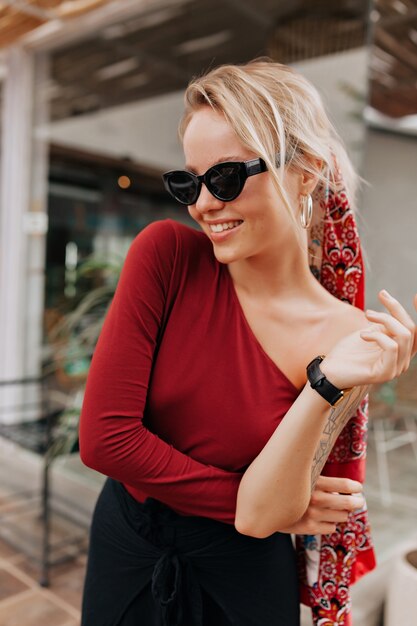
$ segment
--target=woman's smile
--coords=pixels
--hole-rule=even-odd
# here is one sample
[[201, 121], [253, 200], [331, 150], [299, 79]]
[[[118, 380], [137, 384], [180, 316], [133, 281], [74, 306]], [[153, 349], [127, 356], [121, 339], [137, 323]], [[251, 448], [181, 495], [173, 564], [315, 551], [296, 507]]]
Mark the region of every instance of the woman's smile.
[[240, 231], [240, 228], [243, 223], [243, 220], [231, 220], [227, 221], [226, 220], [213, 223], [214, 222], [209, 223], [209, 237], [214, 243], [221, 242], [229, 238], [238, 231]]

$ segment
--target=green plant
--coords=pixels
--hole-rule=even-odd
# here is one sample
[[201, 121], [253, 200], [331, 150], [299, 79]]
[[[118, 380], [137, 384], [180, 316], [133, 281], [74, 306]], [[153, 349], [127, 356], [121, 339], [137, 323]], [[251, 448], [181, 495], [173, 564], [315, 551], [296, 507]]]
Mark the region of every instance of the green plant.
[[51, 441], [47, 454], [47, 462], [60, 455], [69, 453], [76, 448], [78, 437], [78, 424], [82, 403], [82, 393], [92, 356], [109, 306], [114, 294], [123, 264], [123, 258], [100, 259], [91, 255], [78, 266], [76, 273], [77, 297], [68, 302], [65, 310], [55, 312], [55, 322], [48, 332], [49, 355], [43, 367], [43, 376], [51, 376], [59, 386], [66, 388], [69, 402], [62, 409], [53, 427]]
[[[124, 260], [119, 258], [106, 260], [91, 256], [81, 263], [77, 269], [76, 273], [77, 297], [68, 301], [64, 310], [58, 310], [57, 315], [58, 319], [48, 334], [48, 339], [51, 355], [51, 359], [46, 368], [46, 373], [54, 372], [59, 368], [64, 368], [69, 375], [75, 375], [86, 372], [102, 327], [106, 313], [114, 294]], [[95, 283], [100, 283], [95, 287], [90, 286]]]

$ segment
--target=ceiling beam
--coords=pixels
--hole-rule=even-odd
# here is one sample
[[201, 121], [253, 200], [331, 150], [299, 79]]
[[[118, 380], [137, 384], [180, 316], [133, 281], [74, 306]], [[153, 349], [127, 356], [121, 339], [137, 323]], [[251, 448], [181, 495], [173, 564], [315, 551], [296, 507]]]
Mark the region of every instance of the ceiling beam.
[[[99, 6], [94, 12], [84, 14], [67, 21], [55, 19], [46, 23], [27, 34], [20, 41], [21, 45], [28, 49], [48, 51], [60, 46], [69, 45], [80, 40], [80, 38], [95, 34], [101, 29], [120, 21], [130, 19], [139, 15], [151, 6], [155, 9], [168, 4], [167, 0], [120, 0]], [[181, 4], [185, 4], [191, 0], [183, 0]]]
[[412, 52], [407, 48], [395, 37], [391, 34], [379, 28], [375, 30], [374, 41], [374, 45], [386, 51], [407, 66], [417, 71], [417, 53]]
[[23, 0], [2, 0], [0, 5], [4, 5], [28, 16], [37, 18], [43, 21], [47, 21], [56, 18], [56, 14], [52, 10], [43, 9], [35, 5], [29, 4]]
[[376, 27], [380, 27], [385, 29], [389, 27], [400, 25], [404, 25], [410, 24], [413, 20], [417, 18], [417, 9], [413, 9], [404, 14], [397, 14], [385, 15], [381, 14], [381, 16], [376, 23]]

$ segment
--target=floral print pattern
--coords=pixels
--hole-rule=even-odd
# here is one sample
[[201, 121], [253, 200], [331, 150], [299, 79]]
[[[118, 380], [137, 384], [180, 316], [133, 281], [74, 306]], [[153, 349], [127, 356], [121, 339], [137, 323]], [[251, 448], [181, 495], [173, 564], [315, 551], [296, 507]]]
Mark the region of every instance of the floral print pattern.
[[[296, 536], [297, 555], [302, 601], [311, 607], [314, 626], [351, 626], [351, 606], [349, 586], [367, 572], [375, 568], [375, 558], [366, 507], [362, 511], [351, 513], [347, 522], [338, 524], [335, 532], [329, 535], [307, 536]], [[350, 205], [338, 170], [334, 188], [319, 186], [313, 196], [313, 221], [309, 230], [308, 250], [310, 270], [329, 292], [340, 299], [360, 308], [364, 309], [364, 270], [359, 235], [354, 214]], [[364, 482], [365, 468], [368, 410], [368, 397], [366, 397], [337, 439], [322, 473], [333, 476], [345, 476]]]

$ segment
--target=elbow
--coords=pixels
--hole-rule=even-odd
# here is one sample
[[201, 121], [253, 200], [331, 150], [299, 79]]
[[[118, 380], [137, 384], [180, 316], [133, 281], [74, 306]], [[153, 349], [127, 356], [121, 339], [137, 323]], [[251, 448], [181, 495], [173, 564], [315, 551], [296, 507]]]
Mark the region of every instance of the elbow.
[[256, 538], [263, 539], [268, 537], [276, 532], [280, 532], [280, 529], [287, 528], [296, 523], [303, 515], [305, 510], [300, 507], [293, 507], [290, 509], [286, 508], [285, 512], [276, 515], [272, 510], [260, 512], [256, 514], [243, 516], [242, 514], [236, 514], [234, 525], [237, 531], [241, 534]]
[[255, 538], [262, 539], [268, 537], [272, 532], [269, 533], [255, 524], [246, 522], [242, 519], [235, 517], [235, 528], [238, 533], [249, 536]]
[[87, 467], [100, 473], [106, 474], [106, 465], [108, 465], [108, 460], [111, 456], [103, 435], [99, 433], [97, 428], [86, 427], [87, 420], [83, 418], [83, 413], [80, 419], [80, 425], [78, 435], [80, 461]]
[[78, 434], [79, 456], [81, 461], [85, 466], [95, 470], [96, 446], [94, 443], [94, 439], [85, 424], [87, 421], [84, 415], [84, 411], [82, 411], [80, 416], [80, 420]]
[[81, 443], [81, 440], [79, 443], [79, 455], [82, 462], [85, 466], [94, 469], [94, 458], [92, 454], [91, 456], [91, 452], [88, 447]]
[[83, 464], [87, 467], [101, 473], [106, 473], [103, 470], [102, 464], [100, 461], [100, 456], [95, 446], [81, 438], [79, 440], [79, 452], [80, 458]]

